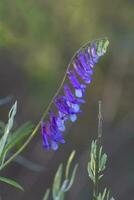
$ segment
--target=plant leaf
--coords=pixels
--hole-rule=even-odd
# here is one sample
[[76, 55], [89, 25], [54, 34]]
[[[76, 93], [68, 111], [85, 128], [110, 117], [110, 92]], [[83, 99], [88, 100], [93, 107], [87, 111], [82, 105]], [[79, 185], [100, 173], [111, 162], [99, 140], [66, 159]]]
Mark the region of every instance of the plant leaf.
[[99, 162], [99, 167], [100, 171], [103, 171], [105, 168], [106, 166], [107, 156], [104, 152], [103, 156], [102, 154]]
[[20, 142], [21, 142], [21, 140], [25, 138], [25, 137], [29, 135], [33, 128], [33, 124], [31, 122], [27, 122], [25, 123], [18, 129], [13, 133], [12, 134], [5, 148], [9, 150], [14, 147], [14, 146]]
[[63, 166], [61, 163], [56, 173], [53, 184], [52, 194], [54, 199], [57, 197], [60, 190], [61, 182], [63, 171]]
[[21, 190], [22, 191], [24, 191], [23, 187], [18, 183], [15, 181], [11, 179], [3, 177], [0, 177], [0, 181], [13, 186]]
[[1, 139], [0, 142], [0, 159], [3, 152], [5, 146], [9, 136], [9, 134], [13, 126], [14, 117], [15, 117], [17, 110], [17, 102], [16, 100], [15, 104], [14, 104], [9, 112], [8, 119], [9, 117], [8, 121], [7, 125], [6, 125], [4, 134]]
[[74, 181], [75, 176], [77, 171], [78, 165], [77, 163], [74, 168], [69, 182], [67, 187], [65, 188], [64, 192], [67, 192], [71, 187]]
[[12, 134], [9, 139], [7, 144], [6, 144], [2, 154], [1, 157], [2, 163], [1, 161], [1, 166], [3, 165], [6, 155], [9, 151], [10, 150], [22, 141], [26, 136], [30, 134], [33, 128], [33, 127], [32, 123], [28, 122], [26, 123], [19, 128], [18, 130], [13, 133]]
[[68, 179], [69, 172], [70, 168], [70, 166], [75, 155], [75, 151], [75, 150], [71, 152], [73, 153], [71, 153], [67, 162], [66, 170], [65, 173], [65, 177]]
[[50, 189], [47, 189], [43, 198], [43, 200], [48, 200], [50, 192]]

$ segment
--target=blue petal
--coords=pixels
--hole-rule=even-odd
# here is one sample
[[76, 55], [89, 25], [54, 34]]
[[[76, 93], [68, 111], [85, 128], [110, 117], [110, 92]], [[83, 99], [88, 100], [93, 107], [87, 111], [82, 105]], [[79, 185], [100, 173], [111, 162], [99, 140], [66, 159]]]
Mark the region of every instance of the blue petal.
[[85, 71], [79, 64], [73, 63], [74, 68], [79, 76], [82, 78], [84, 82], [88, 84], [91, 83], [91, 76], [87, 73]]
[[81, 90], [85, 91], [86, 85], [82, 84], [80, 84], [78, 80], [74, 71], [73, 70], [69, 71], [68, 69], [68, 73], [67, 71], [69, 79], [72, 85], [75, 89], [83, 89]]
[[65, 84], [64, 87], [64, 92], [66, 96], [69, 101], [74, 101], [75, 97], [74, 99], [74, 95], [73, 95], [71, 90], [67, 84]]
[[72, 104], [72, 108], [75, 110], [73, 111], [77, 113], [80, 109], [80, 106], [77, 104]]
[[83, 97], [83, 93], [81, 89], [75, 89], [75, 93], [76, 97], [80, 98]]
[[47, 124], [43, 122], [41, 124], [41, 130], [43, 142], [43, 146], [48, 150], [50, 149], [50, 145], [48, 137], [47, 128], [46, 129], [47, 125]]
[[55, 152], [58, 148], [58, 146], [57, 142], [53, 141], [51, 143], [51, 147]]
[[66, 130], [64, 123], [64, 119], [63, 121], [60, 117], [58, 117], [56, 122], [57, 122], [58, 129], [63, 132]]
[[63, 144], [65, 143], [65, 141], [61, 133], [59, 132], [58, 132], [54, 135], [53, 139], [55, 142], [59, 142]]
[[48, 150], [50, 149], [50, 145], [46, 136], [45, 134], [43, 137], [43, 147]]
[[71, 116], [70, 114], [70, 119], [73, 123], [74, 122], [77, 120], [77, 115], [76, 114], [72, 114]]
[[81, 65], [82, 65], [83, 69], [84, 67], [85, 72], [89, 74], [90, 75], [94, 74], [93, 73], [93, 70], [90, 66], [88, 62], [84, 53], [80, 52], [77, 56], [76, 61], [78, 63]]

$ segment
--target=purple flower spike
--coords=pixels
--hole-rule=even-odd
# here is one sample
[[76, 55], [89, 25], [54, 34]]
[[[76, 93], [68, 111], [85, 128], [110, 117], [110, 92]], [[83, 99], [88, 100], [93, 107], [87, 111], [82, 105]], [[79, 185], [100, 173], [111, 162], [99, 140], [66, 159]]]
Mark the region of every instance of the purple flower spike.
[[[59, 148], [59, 144], [63, 144], [66, 142], [65, 141], [62, 134], [66, 129], [66, 121], [70, 121], [74, 123], [77, 119], [79, 114], [82, 112], [81, 109], [81, 105], [85, 102], [84, 98], [86, 89], [87, 88], [87, 84], [90, 84], [92, 80], [92, 76], [94, 72], [94, 67], [99, 60], [99, 58], [105, 54], [109, 43], [107, 39], [105, 38], [87, 44], [78, 50], [71, 60], [68, 66], [66, 74], [61, 85], [53, 99], [49, 105], [50, 109], [52, 103], [56, 108], [56, 113], [49, 109], [49, 113], [49, 118], [48, 122], [42, 122], [41, 125], [41, 129], [43, 141], [43, 145], [45, 149], [49, 150], [51, 149], [55, 151]], [[64, 94], [65, 95], [59, 95], [59, 92], [62, 87]], [[69, 84], [65, 83], [66, 79], [67, 78], [68, 78], [70, 82]], [[71, 90], [71, 86], [73, 87]]]
[[59, 130], [56, 122], [56, 118], [53, 112], [51, 112], [50, 115], [50, 122], [46, 124], [47, 123], [42, 122], [41, 124], [42, 134], [43, 141], [43, 145], [47, 150], [54, 149], [52, 150], [57, 150], [58, 148], [58, 143], [60, 143], [64, 144], [65, 142], [65, 141]]
[[74, 71], [73, 70], [69, 71], [68, 69], [68, 73], [67, 71], [69, 79], [71, 83], [75, 90], [75, 93], [76, 97], [80, 98], [84, 96], [86, 87], [86, 85], [82, 84], [80, 84], [78, 80]]

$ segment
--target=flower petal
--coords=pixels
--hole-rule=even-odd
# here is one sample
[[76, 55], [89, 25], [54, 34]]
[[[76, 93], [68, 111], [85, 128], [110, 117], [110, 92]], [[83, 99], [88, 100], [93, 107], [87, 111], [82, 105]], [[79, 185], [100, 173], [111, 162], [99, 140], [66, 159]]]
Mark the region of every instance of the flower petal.
[[41, 124], [41, 130], [43, 142], [43, 146], [48, 150], [50, 149], [50, 145], [48, 137], [47, 129], [46, 126], [47, 126], [43, 121]]
[[71, 116], [70, 114], [70, 119], [73, 123], [74, 122], [77, 120], [77, 115], [76, 114], [72, 114]]
[[86, 73], [84, 69], [77, 63], [76, 65], [75, 61], [73, 64], [74, 68], [77, 73], [83, 80], [86, 84], [90, 84], [92, 79], [90, 75]]
[[76, 98], [73, 94], [69, 86], [67, 85], [69, 84], [65, 84], [64, 87], [64, 92], [66, 96], [66, 97], [68, 100], [69, 101], [75, 104], [78, 104], [85, 103], [85, 100], [84, 99]]
[[51, 143], [51, 147], [55, 152], [58, 148], [58, 146], [57, 142], [53, 141]]
[[93, 70], [90, 65], [87, 61], [85, 54], [81, 52], [79, 52], [79, 55], [78, 53], [76, 60], [77, 58], [77, 63], [82, 66], [86, 73], [90, 75], [93, 75]]
[[68, 73], [67, 71], [69, 79], [71, 83], [75, 90], [75, 93], [76, 97], [80, 98], [84, 96], [86, 87], [86, 85], [82, 84], [80, 84], [78, 80], [74, 71], [72, 70], [68, 70]]

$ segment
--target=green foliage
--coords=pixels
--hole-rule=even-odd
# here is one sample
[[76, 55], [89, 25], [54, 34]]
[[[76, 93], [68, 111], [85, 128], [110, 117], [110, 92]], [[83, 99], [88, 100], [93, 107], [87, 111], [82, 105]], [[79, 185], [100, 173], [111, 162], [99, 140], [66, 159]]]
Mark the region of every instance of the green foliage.
[[108, 45], [109, 45], [109, 43], [108, 39], [104, 38], [104, 39], [98, 41], [97, 48], [97, 52], [98, 56], [102, 55], [102, 54], [106, 53]]
[[2, 135], [0, 141], [0, 169], [2, 169], [4, 164], [5, 159], [8, 153], [15, 148], [19, 148], [19, 144], [21, 146], [22, 141], [30, 134], [33, 128], [33, 125], [29, 122], [28, 122], [24, 124], [19, 128], [16, 131], [12, 132], [13, 125], [15, 116], [17, 111], [17, 100], [9, 112], [8, 118], [8, 122], [5, 126], [3, 122], [0, 123], [1, 127], [1, 133]]
[[[6, 161], [5, 161], [8, 154], [9, 159], [10, 160], [11, 151], [15, 148], [21, 148], [21, 145], [23, 141], [31, 132], [33, 128], [33, 125], [29, 122], [26, 123], [19, 128], [15, 131], [12, 131], [14, 120], [17, 110], [17, 101], [16, 101], [9, 112], [8, 117], [8, 122], [6, 125], [2, 122], [0, 122], [0, 136], [1, 134], [0, 143], [0, 170], [2, 170], [4, 168], [5, 162], [8, 162], [8, 160]], [[21, 190], [23, 190], [22, 186], [15, 181], [14, 180], [3, 177], [0, 177], [0, 181], [11, 185]]]
[[13, 186], [16, 187], [16, 188], [22, 190], [20, 191], [24, 191], [24, 190], [20, 184], [13, 180], [8, 178], [2, 177], [0, 177], [0, 181]]
[[47, 189], [45, 194], [43, 200], [48, 200], [50, 192], [50, 189]]
[[[60, 164], [60, 165], [55, 175], [55, 176], [52, 189], [52, 196], [53, 200], [64, 200], [65, 193], [70, 190], [70, 189], [72, 185], [73, 184], [77, 169], [78, 165], [79, 164], [75, 164], [75, 165], [72, 172], [70, 172], [71, 170], [70, 171], [71, 166], [75, 153], [75, 151], [73, 151], [70, 156], [67, 162], [67, 165], [66, 166], [64, 180], [63, 177], [63, 164]], [[47, 190], [45, 194], [45, 200], [47, 200], [49, 197], [49, 190]], [[63, 182], [62, 180], [63, 178]]]
[[[103, 147], [99, 145], [98, 140], [94, 140], [96, 141], [92, 141], [91, 145], [90, 156], [90, 161], [88, 163], [88, 168], [87, 166], [88, 174], [93, 183], [94, 187], [93, 196], [93, 200], [114, 200], [114, 197], [110, 198], [110, 191], [105, 188], [103, 192], [103, 193], [98, 192], [98, 188], [99, 182], [103, 175], [103, 173], [102, 173], [106, 167], [107, 157], [107, 155], [106, 154], [102, 152], [103, 148]], [[97, 161], [98, 158], [98, 163]], [[97, 173], [96, 171], [97, 168]], [[97, 150], [98, 148], [98, 152]]]
[[102, 108], [101, 101], [99, 101], [99, 105], [98, 120], [98, 136], [96, 140], [95, 141], [93, 140], [91, 144], [90, 156], [90, 160], [89, 160], [87, 168], [88, 172], [88, 174], [93, 183], [93, 200], [114, 200], [114, 197], [110, 198], [110, 191], [105, 188], [103, 192], [104, 193], [99, 192], [99, 188], [100, 180], [101, 179], [103, 175], [103, 171], [104, 171], [106, 167], [107, 157], [106, 153], [103, 153], [103, 148], [101, 144], [102, 132]]
[[100, 192], [97, 198], [97, 200], [114, 200], [114, 198], [112, 196], [110, 199], [110, 192], [111, 191], [107, 190], [107, 188], [105, 188], [102, 194]]
[[9, 113], [8, 118], [8, 122], [5, 128], [5, 129], [4, 133], [0, 141], [0, 160], [2, 155], [2, 154], [4, 150], [6, 143], [9, 137], [9, 133], [10, 133], [13, 126], [14, 117], [15, 117], [17, 109], [17, 100], [14, 105], [12, 107]]
[[[90, 178], [93, 182], [94, 183], [95, 183], [96, 169], [96, 162], [97, 154], [96, 156], [97, 150], [97, 140], [93, 141], [92, 141], [91, 145], [90, 156], [90, 161], [88, 163], [88, 173]], [[99, 147], [99, 156], [98, 169], [99, 179], [101, 179], [103, 175], [102, 173], [106, 166], [107, 156], [105, 153], [102, 153], [102, 147], [103, 146]]]
[[4, 149], [3, 150], [2, 157], [1, 155], [1, 160], [2, 160], [0, 168], [1, 167], [2, 167], [7, 154], [7, 153], [15, 147], [17, 148], [17, 146], [20, 146], [22, 142], [26, 137], [27, 136], [30, 134], [33, 128], [33, 125], [29, 122], [27, 122], [24, 124], [14, 132], [11, 134]]

